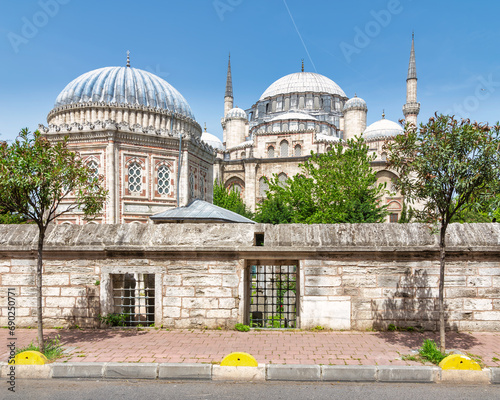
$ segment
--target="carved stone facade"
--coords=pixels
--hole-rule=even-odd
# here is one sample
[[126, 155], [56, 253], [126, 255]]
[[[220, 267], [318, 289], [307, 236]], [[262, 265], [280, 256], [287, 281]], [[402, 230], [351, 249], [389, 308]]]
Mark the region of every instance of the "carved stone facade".
[[[137, 222], [144, 223], [149, 222], [149, 216], [169, 208], [186, 205], [194, 199], [212, 200], [214, 149], [201, 140], [201, 128], [195, 120], [185, 99], [166, 82], [147, 72], [132, 68], [128, 63], [127, 67], [111, 67], [88, 72], [71, 82], [57, 98], [55, 108], [47, 115], [48, 127], [41, 125], [40, 129], [51, 142], [61, 141], [67, 135], [69, 147], [79, 153], [81, 158], [94, 169], [96, 174], [104, 176], [104, 185], [110, 194], [103, 213], [92, 222], [112, 224]], [[85, 223], [81, 213], [77, 212], [60, 217], [57, 223]]]

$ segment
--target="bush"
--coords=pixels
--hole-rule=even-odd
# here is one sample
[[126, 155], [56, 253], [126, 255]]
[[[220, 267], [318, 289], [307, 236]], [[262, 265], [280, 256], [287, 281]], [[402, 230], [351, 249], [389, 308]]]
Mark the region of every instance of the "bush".
[[99, 319], [101, 322], [111, 326], [125, 326], [125, 322], [127, 317], [127, 315], [125, 314], [112, 313], [105, 316], [99, 315]]
[[243, 324], [239, 323], [235, 325], [235, 330], [237, 330], [243, 332], [248, 332], [250, 329], [251, 328], [247, 325], [245, 325]]
[[419, 350], [419, 353], [422, 358], [427, 360], [437, 365], [446, 357], [446, 354], [443, 354], [437, 347], [436, 343], [433, 340], [425, 339], [422, 346]]

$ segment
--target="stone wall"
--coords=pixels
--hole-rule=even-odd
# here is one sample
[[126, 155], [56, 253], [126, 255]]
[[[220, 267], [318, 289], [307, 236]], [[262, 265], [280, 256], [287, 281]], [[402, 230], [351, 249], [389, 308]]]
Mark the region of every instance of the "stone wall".
[[[97, 315], [112, 312], [111, 274], [148, 273], [155, 275], [155, 324], [178, 328], [231, 327], [238, 322], [248, 322], [245, 305], [247, 296], [245, 271], [255, 259], [272, 266], [273, 261], [291, 260], [298, 263], [298, 325], [302, 328], [321, 327], [337, 329], [363, 329], [385, 327], [390, 324], [436, 329], [439, 267], [438, 236], [431, 235], [427, 226], [415, 224], [310, 225], [183, 224], [145, 225], [92, 225], [78, 226], [62, 225], [51, 228], [47, 235], [44, 268], [44, 313], [46, 326], [95, 326], [99, 324]], [[445, 294], [448, 311], [448, 326], [454, 329], [500, 331], [500, 226], [496, 224], [456, 224], [449, 227]], [[6, 302], [7, 288], [14, 288], [17, 299], [17, 325], [34, 326], [36, 322], [36, 301], [34, 285], [37, 226], [0, 226], [0, 326], [7, 325]], [[255, 246], [255, 234], [264, 234], [264, 246]]]

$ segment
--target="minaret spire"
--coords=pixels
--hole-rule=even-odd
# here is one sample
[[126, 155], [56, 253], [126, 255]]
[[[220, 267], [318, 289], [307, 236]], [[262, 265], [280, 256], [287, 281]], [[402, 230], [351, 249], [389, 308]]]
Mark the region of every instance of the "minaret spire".
[[225, 97], [233, 97], [233, 93], [232, 80], [231, 70], [230, 53], [229, 54], [228, 65], [227, 76], [226, 89], [225, 93]]
[[407, 79], [417, 79], [416, 66], [415, 58], [414, 41], [414, 33], [412, 33], [412, 41], [410, 58], [408, 71], [408, 75]]
[[233, 100], [234, 102], [233, 93], [232, 78], [231, 71], [230, 52], [229, 54], [228, 65], [227, 74], [226, 87], [224, 101], [224, 117], [227, 115], [228, 111], [232, 109], [233, 107]]
[[127, 62], [126, 66], [129, 67], [130, 67], [130, 51], [127, 51]]
[[420, 109], [420, 105], [417, 101], [417, 81], [416, 62], [415, 58], [414, 37], [414, 33], [412, 33], [412, 40], [410, 57], [408, 69], [408, 73], [406, 83], [407, 88], [406, 93], [406, 103], [403, 107], [403, 111], [405, 118], [406, 122], [413, 124], [416, 128], [417, 124], [417, 117], [419, 113]]
[[304, 59], [302, 59], [301, 73], [302, 72], [304, 72]]

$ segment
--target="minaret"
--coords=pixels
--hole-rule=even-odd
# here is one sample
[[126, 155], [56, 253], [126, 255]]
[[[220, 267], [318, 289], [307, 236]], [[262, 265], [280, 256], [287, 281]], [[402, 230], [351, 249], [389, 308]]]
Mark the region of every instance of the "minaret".
[[230, 57], [230, 53], [229, 55], [227, 77], [226, 88], [224, 102], [224, 116], [225, 118], [228, 112], [228, 111], [232, 109], [233, 107], [233, 92], [232, 81], [231, 70]]
[[412, 42], [410, 58], [408, 71], [407, 82], [407, 86], [406, 103], [403, 107], [403, 112], [407, 123], [412, 123], [416, 128], [417, 124], [417, 117], [419, 113], [420, 107], [420, 103], [417, 102], [417, 78], [415, 57], [414, 44], [414, 35], [412, 32]]

